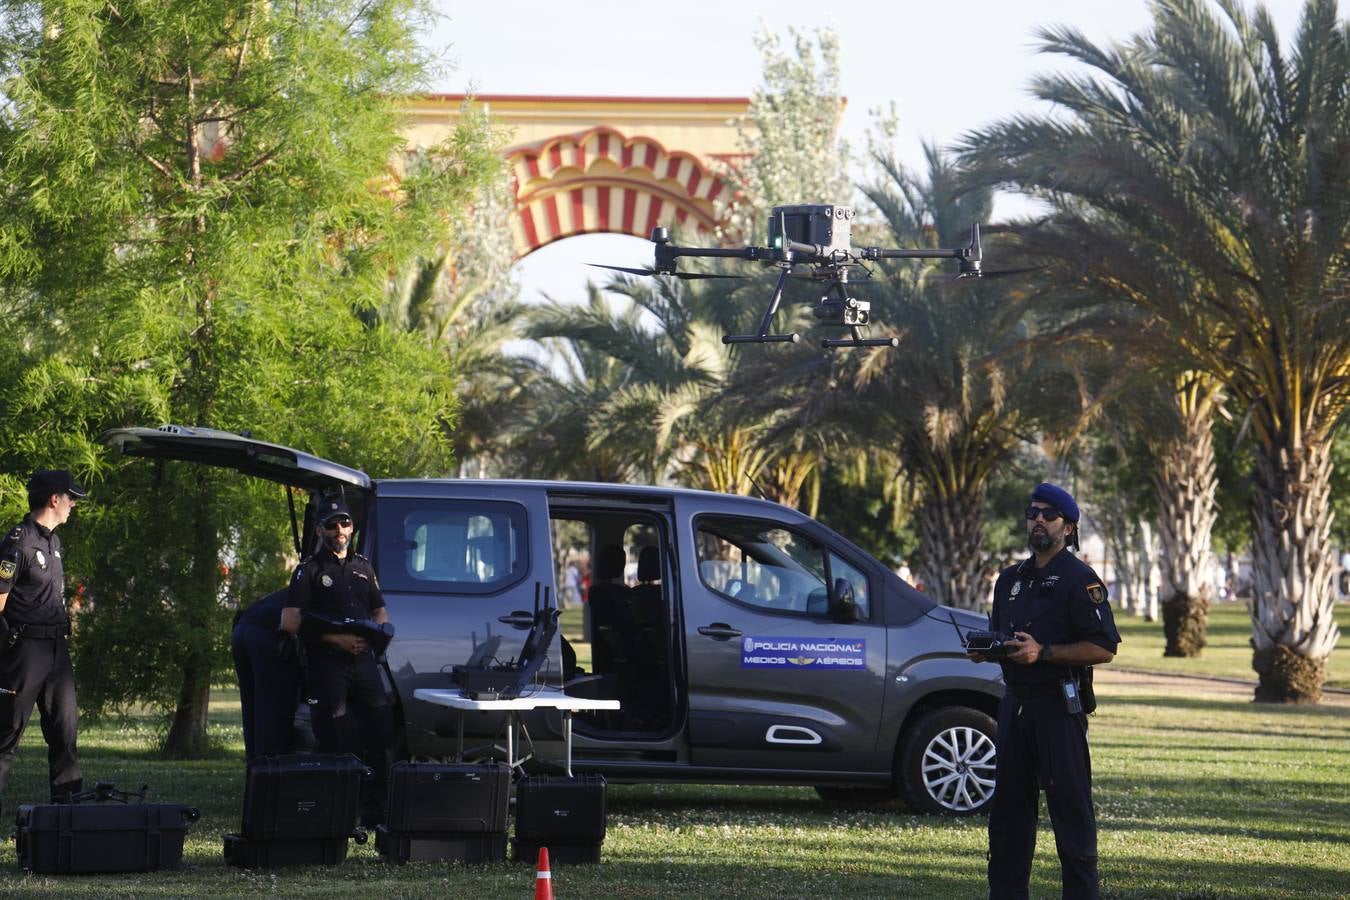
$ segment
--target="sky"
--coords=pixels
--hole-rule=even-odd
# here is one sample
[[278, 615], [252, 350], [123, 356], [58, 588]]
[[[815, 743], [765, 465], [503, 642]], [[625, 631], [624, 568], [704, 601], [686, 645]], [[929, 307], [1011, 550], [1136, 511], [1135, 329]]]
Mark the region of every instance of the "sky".
[[[910, 167], [922, 169], [921, 140], [949, 145], [965, 133], [1011, 113], [1038, 108], [1028, 86], [1036, 73], [1066, 69], [1067, 62], [1035, 51], [1037, 27], [1070, 24], [1098, 43], [1121, 40], [1149, 25], [1146, 0], [870, 0], [815, 0], [646, 2], [599, 0], [571, 4], [518, 0], [502, 6], [482, 1], [432, 0], [444, 18], [428, 36], [426, 45], [441, 54], [446, 69], [433, 88], [448, 93], [729, 97], [749, 97], [760, 82], [760, 59], [753, 37], [764, 28], [786, 37], [790, 26], [806, 32], [828, 26], [841, 41], [841, 91], [848, 100], [841, 133], [856, 153], [865, 149], [873, 110], [894, 104], [899, 119], [896, 155]], [[586, 261], [635, 266], [652, 264], [651, 243], [632, 237], [593, 235], [570, 238], [530, 254], [515, 267], [525, 299], [534, 301], [542, 291], [560, 300], [581, 298], [587, 280], [605, 280]], [[1301, 1], [1273, 0], [1267, 3], [1287, 44], [1296, 30]]]

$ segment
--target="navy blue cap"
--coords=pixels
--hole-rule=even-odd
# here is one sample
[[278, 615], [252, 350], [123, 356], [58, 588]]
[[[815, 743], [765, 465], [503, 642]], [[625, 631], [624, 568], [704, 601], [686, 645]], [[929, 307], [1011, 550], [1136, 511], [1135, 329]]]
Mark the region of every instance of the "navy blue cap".
[[1062, 488], [1054, 484], [1046, 482], [1038, 485], [1031, 494], [1030, 500], [1040, 501], [1048, 504], [1060, 512], [1066, 520], [1072, 523], [1078, 523], [1080, 515], [1079, 509], [1073, 497]]
[[319, 504], [318, 520], [321, 524], [325, 524], [337, 518], [342, 517], [353, 518], [344, 498], [340, 497], [325, 497]]
[[27, 484], [27, 489], [30, 494], [44, 494], [48, 496], [65, 493], [79, 500], [87, 496], [86, 490], [76, 483], [71, 473], [63, 469], [56, 470], [37, 470], [33, 472]]

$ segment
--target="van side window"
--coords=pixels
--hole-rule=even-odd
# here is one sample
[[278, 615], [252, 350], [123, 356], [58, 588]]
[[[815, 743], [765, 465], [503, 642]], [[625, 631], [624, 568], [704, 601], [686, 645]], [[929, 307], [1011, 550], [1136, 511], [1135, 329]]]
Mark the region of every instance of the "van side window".
[[487, 593], [499, 590], [519, 580], [527, 569], [524, 508], [515, 504], [486, 501], [465, 501], [390, 499], [379, 504], [378, 565], [383, 587], [387, 590], [416, 592]]
[[861, 616], [867, 618], [867, 581], [862, 573], [809, 537], [775, 523], [758, 520], [706, 517], [697, 520], [696, 551], [700, 577], [708, 588], [726, 597], [771, 611], [826, 616], [829, 611], [828, 577], [847, 578], [852, 584]]

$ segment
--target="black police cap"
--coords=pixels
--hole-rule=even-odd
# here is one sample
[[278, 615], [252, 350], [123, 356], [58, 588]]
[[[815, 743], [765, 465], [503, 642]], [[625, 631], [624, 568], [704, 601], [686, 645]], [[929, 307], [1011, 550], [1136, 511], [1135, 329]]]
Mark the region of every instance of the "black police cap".
[[331, 497], [321, 500], [319, 507], [318, 522], [325, 524], [337, 518], [342, 517], [352, 518], [351, 513], [343, 497]]
[[37, 470], [32, 473], [27, 485], [27, 489], [30, 494], [44, 494], [48, 496], [55, 494], [67, 494], [78, 499], [87, 497], [87, 491], [81, 486], [77, 484], [69, 471], [62, 469], [53, 469], [49, 470]]

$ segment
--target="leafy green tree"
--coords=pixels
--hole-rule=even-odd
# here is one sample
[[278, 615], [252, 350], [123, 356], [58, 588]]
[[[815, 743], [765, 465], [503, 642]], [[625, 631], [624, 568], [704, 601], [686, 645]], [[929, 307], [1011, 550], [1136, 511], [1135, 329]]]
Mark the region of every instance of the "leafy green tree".
[[850, 155], [847, 143], [838, 139], [837, 131], [845, 103], [839, 88], [840, 42], [830, 29], [817, 29], [813, 37], [789, 27], [793, 50], [784, 50], [782, 37], [765, 29], [756, 35], [755, 44], [761, 55], [763, 83], [754, 91], [745, 119], [738, 124], [743, 157], [722, 172], [734, 189], [720, 200], [718, 215], [727, 242], [764, 240], [768, 211], [777, 205], [835, 203], [849, 205], [854, 192], [849, 175]]
[[[939, 264], [889, 266], [864, 288], [882, 333], [900, 338], [901, 347], [850, 351], [839, 355], [803, 354], [799, 365], [781, 367], [779, 378], [759, 389], [758, 403], [780, 410], [792, 425], [841, 428], [851, 446], [889, 447], [915, 489], [914, 527], [918, 534], [917, 568], [928, 592], [942, 602], [973, 609], [985, 600], [990, 563], [983, 544], [983, 518], [987, 486], [994, 473], [1034, 431], [1036, 419], [1026, 410], [1059, 409], [1065, 404], [1051, 394], [1037, 355], [1024, 352], [1029, 293], [1007, 281], [947, 283]], [[876, 153], [881, 175], [863, 190], [879, 211], [886, 229], [877, 242], [895, 246], [932, 248], [964, 245], [973, 223], [986, 223], [992, 206], [991, 192], [968, 185], [941, 151], [929, 146], [925, 177], [912, 175], [886, 153]], [[1059, 385], [1073, 386], [1066, 373]]]
[[280, 489], [184, 465], [115, 464], [103, 458], [93, 440], [104, 427], [169, 421], [245, 430], [384, 474], [441, 474], [453, 460], [445, 429], [454, 423], [454, 380], [426, 343], [372, 321], [368, 313], [416, 260], [432, 258], [499, 162], [479, 137], [465, 131], [400, 174], [392, 167], [405, 157], [397, 99], [423, 86], [427, 60], [413, 33], [424, 12], [415, 0], [316, 0], [287, 6], [250, 0], [104, 4], [56, 0], [3, 0], [0, 61], [6, 105], [0, 128], [0, 301], [14, 313], [23, 359], [6, 391], [6, 470], [58, 459], [93, 477], [97, 502], [86, 505], [71, 573], [87, 590], [75, 640], [83, 700], [97, 710], [141, 700], [170, 710], [164, 750], [188, 758], [206, 752], [206, 694], [223, 656], [231, 607], [283, 582], [289, 549]]
[[1247, 410], [1256, 447], [1252, 512], [1255, 597], [1251, 613], [1258, 701], [1315, 702], [1326, 679], [1326, 661], [1340, 634], [1334, 618], [1330, 543], [1332, 448], [1350, 398], [1350, 342], [1344, 324], [1350, 316], [1350, 91], [1350, 29], [1333, 0], [1308, 0], [1290, 53], [1281, 43], [1268, 11], [1259, 5], [1250, 13], [1232, 1], [1156, 0], [1152, 27], [1126, 45], [1099, 47], [1071, 28], [1043, 29], [1043, 49], [1081, 63], [1089, 72], [1045, 75], [1035, 81], [1036, 94], [1058, 107], [1054, 115], [1018, 116], [972, 134], [965, 140], [965, 157], [998, 179], [1047, 200], [1055, 214], [1041, 231], [1041, 251], [1061, 259], [1064, 276], [1149, 313], [1160, 340], [1189, 368], [1225, 387], [1237, 405]]

